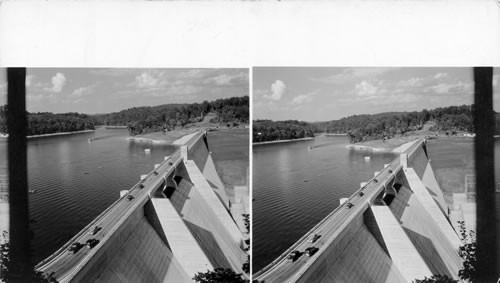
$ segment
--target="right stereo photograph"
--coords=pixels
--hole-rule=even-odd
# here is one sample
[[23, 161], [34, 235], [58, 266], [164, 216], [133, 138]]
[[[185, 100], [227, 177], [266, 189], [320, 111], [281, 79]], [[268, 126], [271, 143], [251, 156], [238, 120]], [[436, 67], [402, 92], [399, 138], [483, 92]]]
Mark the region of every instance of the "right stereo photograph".
[[[476, 173], [474, 156], [475, 132], [474, 121], [474, 68], [402, 67], [254, 67], [253, 72], [253, 253], [253, 279], [259, 282], [454, 282], [460, 279], [470, 279], [468, 247], [475, 246], [476, 220]], [[493, 96], [500, 94], [497, 89], [500, 81], [497, 68], [492, 78]], [[499, 183], [500, 170], [497, 166], [495, 184]], [[496, 139], [493, 147], [500, 149], [500, 140]], [[500, 108], [498, 102], [493, 105], [497, 112]], [[423, 281], [429, 279], [451, 281]], [[494, 163], [500, 162], [498, 154]]]

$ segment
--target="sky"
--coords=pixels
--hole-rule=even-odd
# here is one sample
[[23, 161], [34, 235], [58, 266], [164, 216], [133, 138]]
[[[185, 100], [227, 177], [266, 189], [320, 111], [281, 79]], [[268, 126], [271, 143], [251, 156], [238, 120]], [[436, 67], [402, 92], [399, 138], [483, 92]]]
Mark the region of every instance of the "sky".
[[[320, 121], [334, 120], [353, 115], [364, 114], [372, 114], [396, 111], [416, 111], [454, 105], [473, 104], [473, 68], [440, 68], [434, 67], [422, 68], [395, 68], [342, 67], [328, 68], [302, 67], [255, 67], [253, 71], [253, 119]], [[500, 113], [500, 68], [494, 68], [494, 109]]]
[[[27, 92], [27, 111], [32, 112], [52, 112], [56, 113], [75, 112], [91, 114], [116, 112], [128, 108], [142, 106], [151, 106], [174, 103], [199, 103], [205, 100], [210, 101], [220, 98], [249, 95], [248, 69], [123, 69], [61, 68], [28, 68], [26, 80]], [[6, 104], [6, 87], [5, 68], [0, 76], [0, 105]]]

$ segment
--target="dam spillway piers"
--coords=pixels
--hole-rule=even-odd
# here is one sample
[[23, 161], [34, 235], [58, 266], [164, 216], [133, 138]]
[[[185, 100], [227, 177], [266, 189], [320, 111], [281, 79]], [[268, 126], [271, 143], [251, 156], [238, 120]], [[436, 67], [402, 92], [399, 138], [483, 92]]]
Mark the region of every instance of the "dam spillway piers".
[[[429, 159], [424, 140], [420, 139], [402, 146], [398, 157], [388, 164], [370, 180], [362, 185], [348, 200], [328, 215], [280, 256], [253, 276], [257, 280], [267, 282], [409, 282], [438, 274], [457, 279], [462, 263], [457, 251], [461, 243], [458, 235], [448, 220], [447, 207], [441, 190], [435, 178]], [[293, 251], [303, 252], [312, 245], [320, 249], [311, 256], [301, 256], [294, 261], [288, 261], [287, 256]], [[315, 233], [321, 236], [314, 244], [307, 239]]]
[[[220, 267], [233, 269], [236, 273], [244, 274], [242, 267], [247, 258], [243, 236], [230, 212], [229, 202], [222, 182], [216, 171], [208, 147], [206, 133], [201, 131], [185, 136], [174, 143], [180, 148], [165, 159], [161, 164], [155, 165], [155, 169], [145, 176], [141, 176], [141, 181], [128, 190], [123, 192], [118, 200], [109, 207], [57, 251], [36, 266], [36, 270], [53, 277], [59, 282], [193, 282], [194, 274]], [[75, 243], [86, 244], [91, 238], [99, 241], [93, 248], [81, 247], [74, 252], [68, 250]]]

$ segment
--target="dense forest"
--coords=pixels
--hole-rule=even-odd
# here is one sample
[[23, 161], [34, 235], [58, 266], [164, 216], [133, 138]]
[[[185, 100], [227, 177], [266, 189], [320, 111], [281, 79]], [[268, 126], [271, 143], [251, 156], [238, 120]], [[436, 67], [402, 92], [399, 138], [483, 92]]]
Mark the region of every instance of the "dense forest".
[[403, 135], [410, 131], [421, 130], [426, 122], [432, 121], [436, 125], [427, 130], [442, 132], [474, 132], [472, 113], [474, 106], [461, 105], [463, 106], [453, 106], [429, 110], [425, 109], [421, 111], [407, 112], [394, 112], [371, 115], [356, 115], [332, 121], [315, 123], [317, 131], [331, 133], [343, 133], [348, 135], [351, 143], [376, 139], [391, 138], [398, 134]]
[[191, 123], [201, 122], [208, 113], [215, 113], [212, 123], [220, 123], [232, 126], [240, 124], [248, 124], [249, 120], [249, 96], [242, 97], [234, 97], [223, 99], [219, 99], [209, 102], [204, 100], [202, 103], [184, 104], [168, 104], [151, 107], [136, 107], [114, 113], [106, 114], [93, 115], [99, 125], [127, 126], [131, 135], [142, 134], [152, 132], [172, 130], [176, 128], [183, 127]]
[[[160, 131], [168, 131], [177, 128], [184, 127], [189, 124], [203, 121], [205, 117], [208, 113], [212, 113], [213, 117], [211, 122], [232, 126], [240, 124], [248, 124], [249, 118], [249, 96], [242, 97], [233, 97], [225, 99], [219, 99], [209, 102], [204, 100], [202, 103], [184, 104], [168, 104], [151, 107], [136, 107], [114, 113], [91, 115], [72, 113], [55, 114], [51, 113], [28, 113], [28, 135], [50, 134], [50, 133], [78, 131], [92, 129], [97, 125], [122, 126], [127, 126], [131, 135]], [[6, 116], [6, 112], [7, 106], [0, 106], [0, 133], [7, 133]]]
[[[402, 135], [411, 131], [422, 130], [424, 125], [428, 122], [434, 122], [434, 126], [428, 129], [429, 131], [453, 133], [454, 132], [474, 132], [473, 121], [473, 106], [464, 105], [460, 106], [454, 106], [411, 112], [391, 112], [372, 115], [356, 115], [332, 121], [311, 123], [292, 121], [281, 121], [275, 122], [268, 120], [258, 120], [254, 122], [253, 142], [300, 138], [307, 136], [313, 136], [314, 133], [330, 133], [347, 134], [351, 143], [377, 139], [391, 138], [397, 135]], [[500, 126], [500, 117], [497, 113], [496, 117], [498, 126]]]
[[294, 120], [282, 121], [260, 120], [255, 120], [253, 123], [253, 142], [262, 142], [278, 140], [299, 139], [297, 138], [313, 137], [316, 129], [314, 125], [304, 122]]
[[[58, 114], [39, 112], [41, 113], [28, 113], [28, 135], [33, 135], [48, 134], [62, 132], [69, 132], [87, 130], [93, 130], [95, 125], [95, 119], [88, 115], [76, 113], [66, 113]], [[7, 133], [6, 114], [7, 106], [0, 106], [0, 133]]]

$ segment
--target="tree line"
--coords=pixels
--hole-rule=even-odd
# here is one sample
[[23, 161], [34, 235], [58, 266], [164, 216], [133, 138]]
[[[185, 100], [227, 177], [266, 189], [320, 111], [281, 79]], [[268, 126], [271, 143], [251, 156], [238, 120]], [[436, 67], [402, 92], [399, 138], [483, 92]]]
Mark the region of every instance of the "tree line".
[[253, 142], [262, 142], [278, 140], [299, 139], [297, 138], [313, 137], [316, 130], [315, 126], [309, 123], [301, 121], [292, 120], [282, 121], [260, 120], [255, 120], [253, 123]]
[[[158, 131], [168, 131], [176, 128], [183, 127], [191, 123], [201, 122], [207, 114], [213, 113], [214, 117], [209, 121], [215, 123], [220, 123], [232, 126], [240, 124], [248, 124], [249, 118], [249, 96], [242, 97], [234, 97], [212, 101], [203, 101], [202, 103], [182, 104], [168, 104], [151, 107], [136, 107], [109, 114], [99, 114], [91, 115], [75, 113], [67, 113], [57, 114], [45, 112], [35, 113], [28, 113], [28, 135], [35, 135], [77, 131], [93, 129], [98, 125], [119, 126], [127, 126], [131, 135], [134, 135]], [[7, 129], [6, 116], [7, 106], [0, 106], [0, 133], [8, 133]]]
[[[37, 113], [28, 113], [27, 119], [28, 129], [27, 128], [28, 135], [34, 135], [49, 134], [61, 132], [69, 132], [87, 130], [93, 130], [97, 121], [92, 117], [86, 114], [74, 113], [67, 113], [57, 114], [46, 112], [39, 112]], [[6, 120], [7, 110], [7, 106], [0, 106], [0, 133], [6, 133], [8, 132]]]
[[178, 128], [182, 128], [189, 124], [203, 121], [207, 114], [212, 113], [216, 116], [209, 122], [226, 124], [231, 126], [239, 124], [248, 124], [249, 118], [249, 96], [242, 97], [234, 97], [212, 101], [203, 101], [202, 103], [182, 104], [168, 104], [151, 107], [136, 107], [124, 110], [114, 113], [94, 115], [94, 117], [100, 125], [118, 126], [127, 126], [131, 135], [135, 135], [160, 131], [169, 131]]
[[[309, 122], [258, 120], [254, 121], [253, 130], [253, 141], [257, 142], [310, 137], [314, 136], [314, 133], [328, 133], [347, 134], [351, 143], [377, 139], [386, 139], [412, 131], [421, 130], [426, 123], [430, 121], [435, 125], [427, 130], [441, 132], [465, 132], [474, 133], [473, 116], [474, 105], [464, 105], [460, 106], [441, 107], [430, 110], [425, 109], [421, 111], [405, 112], [390, 112], [371, 115], [355, 115], [331, 121], [307, 123]], [[496, 117], [496, 124], [500, 127], [500, 116], [497, 112]]]
[[405, 112], [393, 112], [370, 115], [356, 115], [332, 121], [315, 123], [318, 130], [330, 133], [342, 133], [347, 134], [351, 143], [377, 139], [386, 139], [394, 137], [396, 135], [403, 135], [410, 131], [421, 130], [426, 122], [432, 121], [436, 125], [429, 129], [430, 131], [447, 132], [455, 132], [459, 131], [468, 132], [474, 132], [473, 119], [473, 105], [442, 107], [430, 110], [425, 109], [421, 111]]

